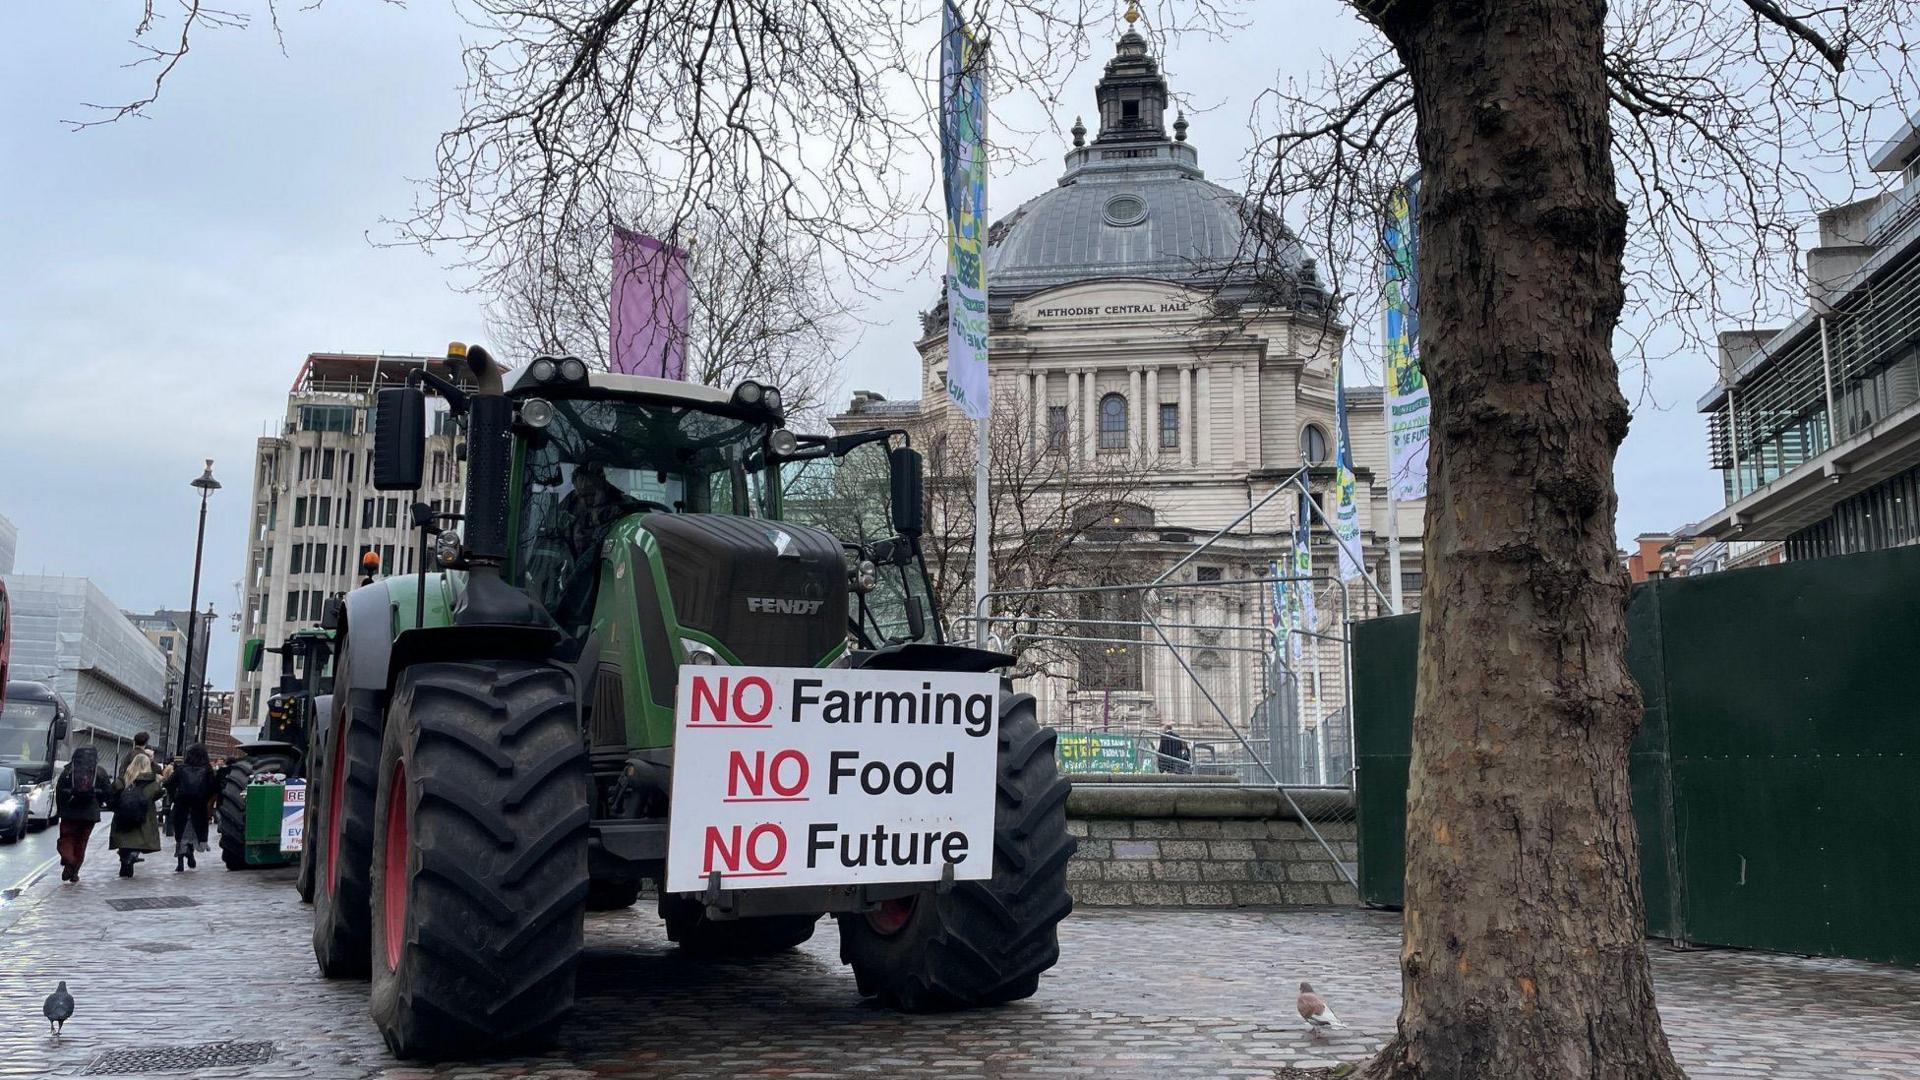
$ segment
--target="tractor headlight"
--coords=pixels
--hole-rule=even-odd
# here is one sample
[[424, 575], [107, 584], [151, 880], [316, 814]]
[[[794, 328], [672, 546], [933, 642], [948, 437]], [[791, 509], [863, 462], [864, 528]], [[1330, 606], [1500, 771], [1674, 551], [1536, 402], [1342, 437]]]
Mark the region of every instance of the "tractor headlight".
[[766, 404], [769, 409], [777, 411], [782, 407], [781, 395], [778, 388], [771, 387], [767, 387], [764, 392], [764, 399]]
[[861, 560], [856, 568], [853, 583], [855, 591], [864, 594], [872, 591], [878, 585], [877, 572], [874, 562]]
[[456, 566], [462, 561], [463, 551], [460, 535], [449, 530], [441, 532], [435, 539], [435, 555], [442, 566]]
[[685, 655], [685, 662], [689, 664], [708, 666], [720, 665], [722, 661], [718, 654], [711, 648], [703, 643], [692, 639], [682, 638], [681, 641]]
[[529, 374], [534, 381], [544, 383], [552, 381], [558, 372], [558, 366], [552, 358], [542, 357], [537, 359], [531, 364]]
[[787, 457], [792, 455], [797, 451], [798, 445], [797, 436], [790, 430], [781, 428], [773, 431], [769, 437], [769, 445], [773, 454], [780, 457]]
[[764, 388], [758, 383], [751, 380], [740, 382], [735, 391], [734, 395], [742, 404], [753, 405], [760, 403], [764, 394]]
[[583, 362], [577, 358], [571, 357], [565, 357], [560, 360], [558, 370], [561, 377], [568, 382], [580, 382], [585, 380], [587, 376], [587, 370]]
[[550, 402], [539, 398], [531, 398], [522, 402], [520, 408], [520, 419], [530, 427], [542, 430], [550, 425], [555, 415], [554, 408]]

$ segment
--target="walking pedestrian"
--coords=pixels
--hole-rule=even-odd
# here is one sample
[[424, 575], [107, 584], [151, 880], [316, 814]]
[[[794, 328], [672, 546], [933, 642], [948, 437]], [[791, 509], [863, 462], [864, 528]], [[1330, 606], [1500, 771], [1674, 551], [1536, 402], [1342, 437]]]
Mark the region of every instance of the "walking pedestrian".
[[162, 848], [154, 805], [165, 792], [164, 775], [155, 774], [152, 758], [136, 740], [136, 750], [114, 785], [113, 818], [110, 831], [109, 847], [119, 852], [121, 877], [132, 877], [134, 864], [142, 853], [159, 852]]
[[1158, 752], [1159, 764], [1162, 771], [1174, 774], [1185, 774], [1191, 771], [1191, 751], [1186, 741], [1177, 733], [1173, 724], [1170, 722], [1165, 725], [1160, 741]]
[[168, 822], [175, 843], [176, 873], [196, 865], [195, 850], [204, 850], [216, 787], [207, 751], [203, 745], [195, 744], [187, 750], [181, 765], [171, 770], [164, 785], [169, 797]]
[[94, 746], [83, 746], [74, 750], [72, 758], [56, 780], [55, 798], [61, 826], [56, 847], [61, 860], [63, 881], [76, 883], [91, 835], [109, 798], [112, 777], [98, 763], [98, 752]]

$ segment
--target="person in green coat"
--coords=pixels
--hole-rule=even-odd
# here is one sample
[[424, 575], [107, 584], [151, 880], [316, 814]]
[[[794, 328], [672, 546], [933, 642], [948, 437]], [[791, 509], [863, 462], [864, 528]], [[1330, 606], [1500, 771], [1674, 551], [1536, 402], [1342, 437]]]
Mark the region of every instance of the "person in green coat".
[[[140, 854], [161, 851], [160, 823], [156, 803], [164, 793], [165, 772], [155, 774], [152, 757], [141, 750], [137, 750], [114, 783], [114, 812], [108, 846], [119, 853], [121, 877], [132, 877], [134, 864]], [[144, 810], [136, 822], [119, 809], [128, 793], [140, 802]]]

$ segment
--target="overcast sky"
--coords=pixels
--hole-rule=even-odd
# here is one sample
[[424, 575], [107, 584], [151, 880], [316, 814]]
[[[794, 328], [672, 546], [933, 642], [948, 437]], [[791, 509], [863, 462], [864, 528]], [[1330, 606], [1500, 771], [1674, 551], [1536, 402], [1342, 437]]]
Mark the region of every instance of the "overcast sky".
[[[142, 73], [120, 69], [138, 3], [19, 4], [7, 18], [14, 49], [0, 69], [0, 237], [0, 512], [20, 528], [18, 571], [92, 576], [122, 608], [183, 607], [189, 591], [197, 499], [188, 485], [209, 456], [227, 487], [212, 498], [201, 600], [221, 613], [209, 670], [216, 686], [231, 686], [236, 643], [227, 618], [236, 608], [254, 442], [281, 414], [300, 359], [313, 350], [437, 353], [449, 338], [483, 338], [483, 307], [432, 254], [373, 245], [382, 217], [404, 214], [414, 195], [408, 178], [428, 173], [436, 135], [458, 116], [462, 25], [442, 0], [417, 0], [408, 7], [341, 1], [310, 12], [284, 11], [286, 56], [266, 29], [203, 34], [150, 116], [75, 134], [60, 121], [85, 114], [81, 103], [136, 97]], [[1173, 43], [1165, 61], [1210, 178], [1235, 185], [1253, 93], [1281, 73], [1304, 74], [1360, 37], [1361, 28], [1335, 0], [1314, 0], [1289, 15], [1289, 31]], [[1651, 376], [1657, 406], [1641, 401], [1619, 467], [1621, 537], [1678, 526], [1720, 508], [1720, 475], [1707, 469], [1703, 425], [1691, 405], [1713, 382], [1707, 358], [1667, 360]], [[917, 393], [916, 313], [934, 300], [938, 277], [920, 268], [888, 277], [898, 291], [871, 298], [836, 399], [859, 387], [898, 397]], [[1047, 133], [1032, 145], [1041, 163], [995, 173], [989, 202], [1003, 212], [1055, 182], [1063, 142]], [[1091, 91], [1105, 48], [1074, 79], [1058, 127], [1093, 112]], [[996, 105], [997, 134], [1046, 127], [1045, 113], [1028, 100]]]

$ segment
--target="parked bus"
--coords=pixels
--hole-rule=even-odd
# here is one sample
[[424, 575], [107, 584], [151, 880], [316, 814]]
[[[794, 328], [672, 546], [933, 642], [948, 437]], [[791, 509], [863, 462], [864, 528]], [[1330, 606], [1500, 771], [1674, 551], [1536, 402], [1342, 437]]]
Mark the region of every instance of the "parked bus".
[[66, 703], [48, 684], [15, 680], [6, 686], [5, 704], [0, 709], [0, 763], [14, 770], [17, 785], [16, 796], [27, 803], [29, 825], [54, 823], [58, 818], [54, 796], [54, 780], [60, 767], [64, 766], [70, 756], [67, 739], [71, 713]]

